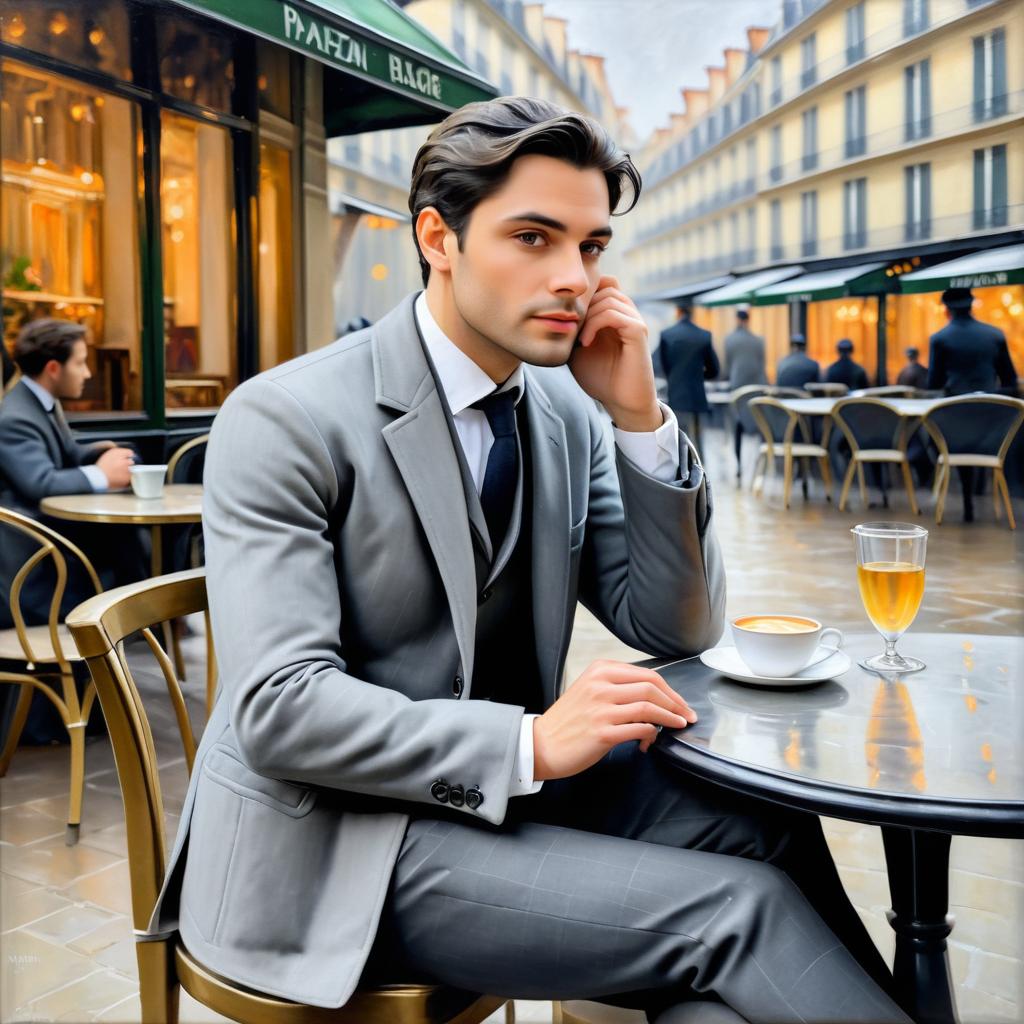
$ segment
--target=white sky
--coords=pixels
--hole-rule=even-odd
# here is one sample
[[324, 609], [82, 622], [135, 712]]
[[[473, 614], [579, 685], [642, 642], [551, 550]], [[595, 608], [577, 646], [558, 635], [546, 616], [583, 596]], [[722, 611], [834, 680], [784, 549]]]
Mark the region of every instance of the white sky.
[[781, 0], [543, 0], [546, 13], [567, 19], [569, 47], [605, 56], [608, 78], [618, 105], [630, 107], [630, 121], [641, 140], [658, 127], [667, 125], [670, 112], [682, 112], [681, 87], [705, 87], [707, 80], [704, 66], [723, 64], [722, 51], [727, 46], [747, 49], [746, 28], [752, 25], [771, 27], [781, 16]]

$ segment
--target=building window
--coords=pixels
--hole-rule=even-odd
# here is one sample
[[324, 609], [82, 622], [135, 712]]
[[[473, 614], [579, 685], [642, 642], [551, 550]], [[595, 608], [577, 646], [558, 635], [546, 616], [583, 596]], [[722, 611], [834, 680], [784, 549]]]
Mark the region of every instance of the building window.
[[164, 299], [166, 408], [219, 406], [237, 381], [237, 339], [234, 304], [223, 299], [235, 294], [233, 159], [231, 136], [226, 128], [164, 110], [161, 116], [161, 229]]
[[260, 109], [268, 111], [288, 121], [294, 121], [292, 105], [291, 74], [292, 52], [286, 48], [274, 45], [262, 39], [256, 39], [258, 74], [257, 79]]
[[863, 155], [866, 151], [866, 86], [861, 86], [845, 92], [845, 140], [844, 153], [846, 158], [850, 158]]
[[782, 102], [782, 60], [780, 55], [772, 58], [770, 66], [771, 70], [771, 84], [770, 103], [772, 107], [776, 106]]
[[288, 149], [269, 143], [260, 143], [258, 300], [259, 322], [259, 365], [261, 370], [269, 369], [296, 355], [294, 331], [294, 277], [292, 201], [293, 197], [292, 154]]
[[756, 230], [757, 226], [756, 207], [752, 206], [747, 209], [747, 224], [746, 231], [747, 243], [746, 258], [745, 262], [750, 263], [755, 262], [757, 245]]
[[930, 163], [905, 167], [905, 241], [917, 241], [929, 238], [931, 234], [931, 182]]
[[818, 164], [818, 125], [817, 108], [813, 107], [803, 112], [802, 119], [803, 148], [802, 157], [802, 169], [806, 171], [815, 169]]
[[783, 28], [787, 30], [793, 27], [800, 20], [801, 12], [801, 5], [800, 0], [783, 0]]
[[739, 212], [733, 212], [730, 217], [731, 252], [730, 253], [731, 259], [735, 262], [739, 260], [740, 252]]
[[772, 261], [783, 259], [783, 244], [781, 200], [775, 199], [770, 202], [770, 257]]
[[925, 31], [929, 24], [929, 0], [903, 0], [903, 21], [904, 37], [913, 36]]
[[25, 322], [42, 316], [69, 319], [87, 326], [88, 363], [93, 375], [80, 399], [64, 402], [67, 411], [121, 411], [142, 409], [140, 269], [137, 259], [139, 170], [136, 156], [142, 151], [139, 111], [132, 102], [47, 71], [6, 61], [2, 65], [3, 108], [0, 123], [2, 198], [0, 205], [0, 272], [3, 282], [3, 336], [11, 342]]
[[757, 141], [755, 136], [746, 141], [746, 177], [745, 190], [747, 194], [753, 193], [756, 189], [757, 157]]
[[843, 190], [844, 216], [844, 249], [864, 248], [867, 243], [867, 213], [866, 208], [867, 178], [860, 178], [855, 180], [845, 182]]
[[809, 191], [801, 194], [801, 254], [805, 257], [816, 256], [818, 249], [818, 228], [817, 191]]
[[774, 125], [770, 132], [770, 163], [769, 178], [771, 182], [779, 182], [783, 176], [782, 141], [782, 125]]
[[905, 68], [904, 76], [905, 90], [905, 141], [912, 141], [930, 136], [931, 130], [930, 63], [930, 59], [926, 59], [918, 63]]
[[1007, 226], [1008, 220], [1007, 169], [1007, 146], [1003, 144], [974, 151], [974, 208], [973, 225], [974, 229], [981, 229]]
[[982, 121], [1005, 115], [1008, 109], [1005, 29], [1001, 27], [992, 32], [973, 38], [974, 62], [974, 121]]
[[452, 8], [452, 25], [453, 45], [458, 55], [464, 59], [467, 57], [465, 28], [465, 0], [454, 0]]
[[801, 55], [801, 75], [800, 79], [802, 88], [807, 88], [814, 84], [817, 80], [816, 38], [816, 34], [812, 33], [801, 41], [800, 47]]
[[862, 1], [847, 9], [845, 18], [846, 32], [846, 60], [848, 65], [855, 63], [863, 59], [865, 55], [865, 5]]
[[235, 80], [234, 61], [234, 34], [220, 29], [208, 21], [196, 22], [183, 14], [158, 11], [157, 23], [158, 51], [161, 55], [159, 70], [162, 91], [176, 98], [225, 112], [232, 112]]

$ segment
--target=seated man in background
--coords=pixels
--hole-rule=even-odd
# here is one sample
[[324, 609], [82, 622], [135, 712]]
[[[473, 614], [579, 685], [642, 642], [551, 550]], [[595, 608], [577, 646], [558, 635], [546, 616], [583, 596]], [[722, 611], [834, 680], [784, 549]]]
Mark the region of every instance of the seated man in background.
[[850, 339], [844, 338], [839, 341], [837, 345], [838, 359], [827, 367], [825, 377], [826, 383], [838, 383], [845, 384], [851, 391], [866, 388], [871, 386], [865, 368], [854, 361], [852, 357], [854, 346]]
[[782, 387], [803, 388], [807, 383], [818, 382], [820, 378], [820, 367], [817, 361], [810, 358], [806, 355], [806, 338], [801, 334], [794, 334], [791, 338], [791, 352], [778, 363], [776, 375], [776, 385]]
[[[84, 550], [107, 587], [145, 578], [147, 559], [137, 527], [88, 526], [62, 521], [51, 521], [40, 514], [40, 500], [50, 496], [104, 491], [128, 486], [135, 452], [109, 441], [79, 443], [65, 420], [60, 400], [78, 398], [91, 374], [87, 364], [86, 328], [80, 324], [58, 319], [36, 319], [22, 327], [13, 354], [23, 376], [0, 403], [0, 506], [48, 524]], [[15, 576], [35, 547], [32, 541], [9, 528], [3, 528], [0, 552], [0, 629], [13, 625], [9, 591]], [[46, 623], [55, 579], [51, 563], [36, 568], [27, 580], [20, 597], [20, 606], [28, 625]], [[95, 591], [75, 558], [68, 559], [68, 580], [61, 611], [62, 615]]]
[[905, 349], [905, 355], [908, 361], [906, 365], [901, 369], [897, 377], [896, 384], [923, 390], [927, 388], [928, 378], [928, 368], [919, 362], [919, 349], [912, 346]]

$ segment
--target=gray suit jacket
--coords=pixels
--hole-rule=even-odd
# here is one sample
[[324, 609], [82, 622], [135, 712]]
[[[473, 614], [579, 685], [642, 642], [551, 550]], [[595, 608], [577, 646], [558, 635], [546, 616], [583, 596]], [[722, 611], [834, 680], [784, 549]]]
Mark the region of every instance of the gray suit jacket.
[[[374, 326], [262, 374], [233, 392], [214, 422], [205, 468], [204, 519], [209, 595], [222, 690], [200, 746], [163, 894], [149, 928], [154, 935], [179, 927], [185, 944], [205, 965], [237, 981], [288, 998], [336, 1008], [349, 1000], [366, 961], [410, 812], [431, 815], [439, 806], [430, 790], [439, 779], [478, 791], [482, 802], [454, 810], [496, 825], [505, 818], [523, 707], [472, 699], [477, 587], [467, 503], [453, 436], [416, 330], [411, 296]], [[546, 704], [557, 698], [577, 597], [627, 643], [655, 655], [683, 656], [716, 642], [723, 623], [724, 583], [705, 482], [698, 467], [688, 487], [660, 483], [611, 450], [599, 413], [566, 368], [526, 368], [526, 403], [533, 462], [532, 588], [537, 658]]]
[[725, 338], [724, 376], [729, 382], [731, 390], [745, 385], [762, 384], [767, 382], [765, 363], [765, 344], [761, 337], [744, 328], [737, 328]]

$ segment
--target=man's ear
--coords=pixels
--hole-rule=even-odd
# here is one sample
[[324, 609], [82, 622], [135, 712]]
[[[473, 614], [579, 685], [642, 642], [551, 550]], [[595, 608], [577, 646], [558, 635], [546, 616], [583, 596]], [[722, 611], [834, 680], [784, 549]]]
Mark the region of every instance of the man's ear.
[[448, 247], [456, 241], [454, 234], [445, 222], [439, 211], [433, 205], [422, 209], [417, 218], [415, 227], [417, 240], [421, 253], [432, 269], [442, 273], [450, 272], [451, 267]]
[[55, 381], [60, 377], [63, 370], [63, 365], [58, 359], [51, 359], [44, 365], [42, 374], [49, 379]]

